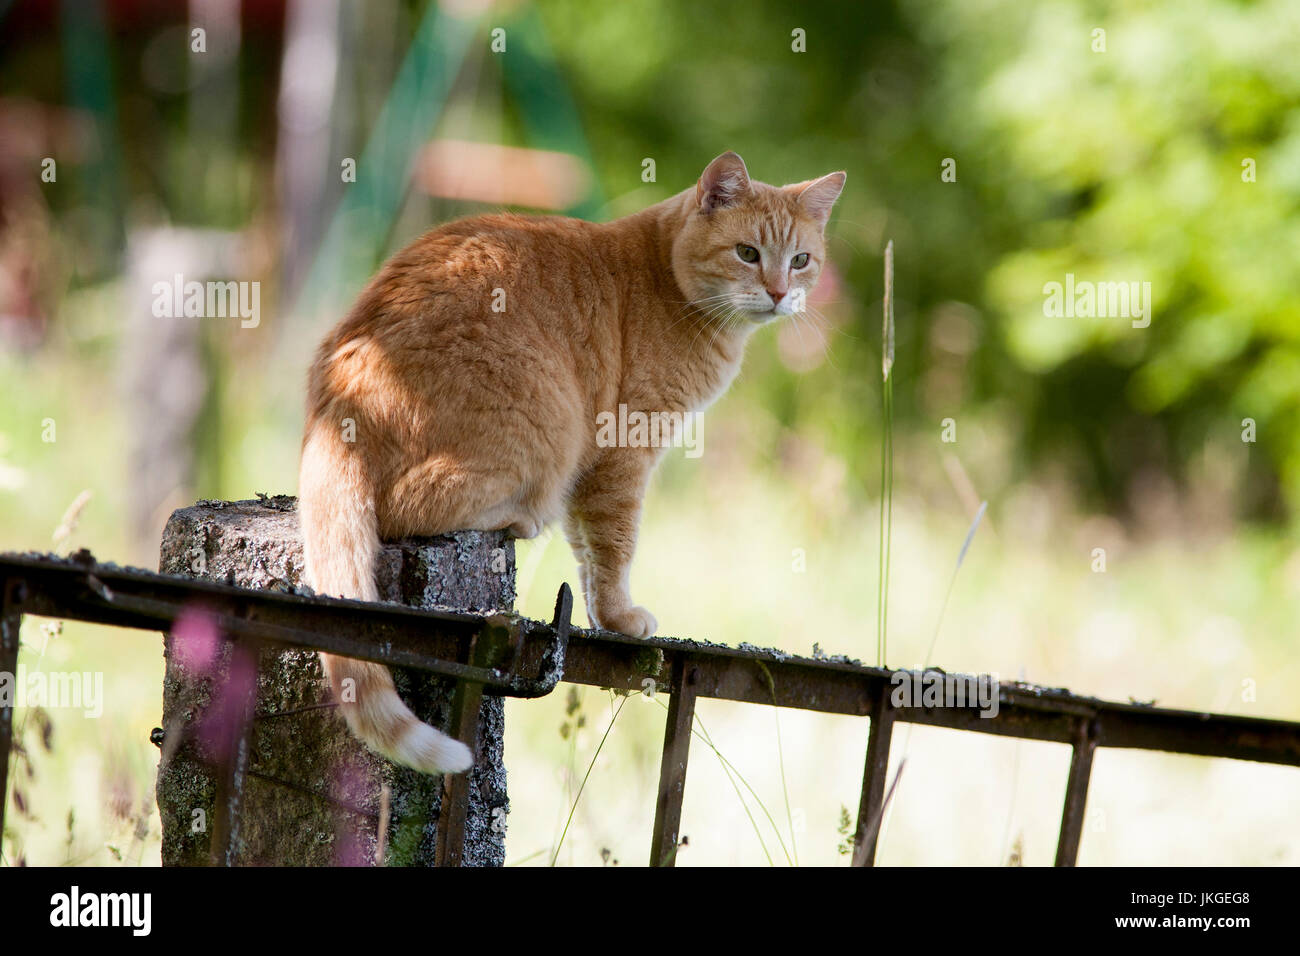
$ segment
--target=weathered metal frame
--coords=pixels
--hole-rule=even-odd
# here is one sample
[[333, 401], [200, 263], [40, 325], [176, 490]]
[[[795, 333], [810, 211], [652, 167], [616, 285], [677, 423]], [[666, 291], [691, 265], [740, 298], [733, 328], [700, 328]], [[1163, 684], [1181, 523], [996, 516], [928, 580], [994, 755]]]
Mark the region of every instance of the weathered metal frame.
[[[548, 624], [510, 615], [483, 616], [240, 588], [102, 564], [83, 551], [70, 560], [38, 555], [0, 555], [0, 672], [16, 670], [18, 630], [23, 615], [33, 615], [150, 630], [166, 629], [189, 605], [203, 604], [227, 639], [255, 666], [259, 644], [307, 648], [396, 666], [422, 668], [457, 680], [450, 731], [472, 748], [476, 744], [478, 705], [483, 694], [543, 697], [561, 681], [642, 693], [647, 687], [670, 696], [650, 857], [651, 866], [675, 864], [695, 702], [702, 697], [867, 717], [870, 727], [852, 864], [873, 865], [894, 723], [903, 722], [1071, 745], [1072, 752], [1055, 865], [1074, 866], [1080, 842], [1093, 756], [1097, 748], [1138, 749], [1300, 766], [1300, 723], [1116, 703], [1019, 683], [1000, 685], [997, 716], [983, 717], [975, 707], [895, 706], [891, 699], [895, 671], [842, 660], [794, 657], [775, 650], [660, 638], [636, 639], [603, 631], [570, 628], [572, 598], [567, 584], [560, 587], [553, 621]], [[246, 737], [252, 714], [250, 699], [232, 758], [220, 770], [212, 862], [228, 865], [235, 859], [243, 781], [248, 774]], [[436, 853], [439, 865], [459, 865], [463, 851], [467, 777], [447, 776]], [[0, 711], [0, 786], [7, 786], [12, 708]]]

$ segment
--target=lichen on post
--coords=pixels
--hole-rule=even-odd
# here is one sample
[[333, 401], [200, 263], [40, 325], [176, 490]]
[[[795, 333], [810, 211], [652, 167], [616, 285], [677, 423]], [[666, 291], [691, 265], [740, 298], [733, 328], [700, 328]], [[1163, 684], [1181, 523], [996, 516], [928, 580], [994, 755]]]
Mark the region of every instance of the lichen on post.
[[[370, 752], [351, 736], [333, 704], [315, 652], [265, 649], [260, 654], [256, 707], [236, 863], [255, 865], [374, 865], [381, 857], [387, 865], [432, 866], [443, 780], [400, 767]], [[164, 728], [157, 794], [163, 829], [163, 865], [207, 864], [216, 790], [212, 725], [220, 719], [223, 689], [230, 674], [229, 648], [197, 609], [176, 625], [165, 640]], [[160, 571], [261, 590], [297, 591], [302, 585], [302, 544], [294, 498], [264, 497], [254, 501], [203, 501], [172, 513], [161, 544]], [[510, 612], [515, 598], [513, 542], [502, 532], [468, 532], [384, 544], [378, 560], [377, 582], [382, 600], [419, 608]], [[504, 811], [508, 810], [503, 752], [503, 698], [485, 695], [480, 709], [478, 763], [471, 772], [464, 864], [498, 866], [504, 862]], [[454, 683], [418, 670], [394, 670], [396, 689], [419, 718], [446, 728]]]

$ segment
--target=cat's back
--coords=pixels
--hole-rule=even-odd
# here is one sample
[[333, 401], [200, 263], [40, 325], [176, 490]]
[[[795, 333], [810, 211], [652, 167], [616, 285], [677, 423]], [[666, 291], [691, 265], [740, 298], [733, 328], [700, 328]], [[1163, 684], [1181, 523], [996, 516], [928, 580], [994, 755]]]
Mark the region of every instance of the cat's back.
[[310, 377], [312, 394], [323, 389], [325, 380], [363, 382], [373, 369], [413, 368], [432, 383], [439, 371], [497, 367], [566, 369], [578, 377], [604, 377], [616, 363], [620, 339], [620, 303], [629, 298], [629, 265], [640, 257], [627, 253], [616, 223], [599, 224], [561, 216], [530, 216], [502, 213], [472, 216], [445, 223], [423, 234], [390, 258], [319, 346]]
[[383, 271], [399, 281], [426, 281], [432, 286], [493, 282], [500, 286], [518, 285], [584, 262], [589, 263], [599, 254], [596, 238], [600, 227], [582, 220], [557, 216], [530, 216], [508, 213], [472, 216], [446, 223], [424, 234], [394, 256]]
[[390, 258], [360, 296], [353, 310], [335, 329], [336, 337], [400, 332], [412, 323], [441, 325], [477, 316], [512, 314], [516, 320], [574, 305], [574, 301], [598, 303], [613, 294], [599, 225], [573, 218], [502, 213], [473, 216], [445, 223], [420, 236]]

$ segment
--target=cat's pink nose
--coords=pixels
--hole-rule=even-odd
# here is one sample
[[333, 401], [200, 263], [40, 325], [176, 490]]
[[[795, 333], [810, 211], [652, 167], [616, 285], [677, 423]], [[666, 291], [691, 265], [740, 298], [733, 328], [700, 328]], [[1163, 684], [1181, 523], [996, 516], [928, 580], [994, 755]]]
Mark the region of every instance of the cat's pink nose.
[[774, 305], [778, 304], [781, 299], [786, 293], [787, 290], [777, 290], [767, 289], [767, 293], [772, 300]]

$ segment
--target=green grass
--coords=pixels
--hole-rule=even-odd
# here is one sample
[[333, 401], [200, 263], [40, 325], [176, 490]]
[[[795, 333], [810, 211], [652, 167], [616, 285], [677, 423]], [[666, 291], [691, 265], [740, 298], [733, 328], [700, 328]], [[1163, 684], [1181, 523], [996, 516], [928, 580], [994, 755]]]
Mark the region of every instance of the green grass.
[[[1293, 539], [1278, 530], [1238, 528], [1229, 536], [1136, 538], [1037, 485], [1004, 482], [968, 424], [960, 448], [990, 509], [955, 578], [953, 556], [972, 522], [945, 482], [930, 438], [897, 435], [898, 493], [889, 514], [888, 662], [898, 667], [926, 664], [941, 610], [942, 634], [932, 662], [950, 671], [991, 672], [1114, 699], [1155, 699], [1164, 705], [1300, 720], [1300, 659], [1291, 636], [1300, 613], [1300, 559]], [[764, 645], [872, 659], [882, 632], [871, 627], [870, 578], [879, 566], [880, 502], [854, 493], [814, 494], [809, 484], [843, 472], [843, 462], [810, 442], [805, 461], [784, 464], [738, 394], [710, 410], [707, 453], [696, 461], [671, 453], [650, 495], [632, 579], [632, 595], [658, 616], [663, 634]], [[147, 737], [161, 717], [161, 636], [69, 623], [44, 651], [49, 669], [104, 671], [107, 709], [98, 721], [54, 711], [50, 751], [28, 733], [34, 776], [19, 775], [30, 816], [10, 810], [4, 852], [32, 863], [157, 864], [159, 822], [151, 801], [158, 752]], [[785, 709], [776, 725], [767, 708], [701, 699], [686, 789], [679, 865], [788, 865], [833, 865], [842, 865], [840, 810], [857, 807], [868, 723], [852, 718]], [[156, 545], [131, 543], [123, 531], [125, 424], [118, 404], [101, 400], [113, 389], [111, 353], [93, 349], [60, 358], [0, 359], [0, 475], [23, 479], [18, 488], [0, 484], [0, 549], [46, 549], [69, 504], [86, 488], [94, 492], [65, 548], [91, 547], [99, 557], [148, 566], [156, 562]], [[1291, 769], [1104, 750], [1096, 759], [1081, 863], [1300, 864], [1300, 774]], [[567, 693], [536, 701], [508, 701], [506, 755], [512, 800], [507, 847], [511, 864], [546, 865], [568, 818], [559, 864], [601, 865], [603, 849], [623, 865], [644, 865], [649, 851], [665, 711], [651, 700], [627, 698], [576, 801], [576, 755], [594, 754], [607, 722], [590, 722], [562, 737]], [[1027, 866], [1051, 863], [1068, 761], [1067, 747], [916, 728], [880, 855], [882, 864], [1005, 863], [1008, 841], [1022, 846]], [[294, 489], [297, 445], [293, 415], [270, 414], [277, 388], [251, 359], [228, 390], [224, 484], [194, 489], [192, 497], [240, 497]], [[557, 534], [519, 547], [520, 563], [536, 561], [518, 605], [533, 617], [549, 620], [558, 583], [576, 584], [572, 557]], [[22, 659], [30, 667], [43, 641], [38, 620], [24, 623]], [[1108, 547], [1107, 572], [1090, 571], [1093, 546]], [[58, 442], [40, 442], [40, 421], [58, 419]]]
[[604, 745], [627, 700], [625, 695], [620, 701], [617, 709], [611, 718], [603, 736], [595, 750], [576, 794], [573, 799], [573, 803], [550, 860], [550, 866], [555, 866], [564, 842], [565, 837], [571, 824], [583, 791]]
[[[1279, 535], [1246, 532], [1219, 541], [1134, 543], [1102, 576], [1089, 570], [1089, 524], [1067, 518], [1037, 538], [1029, 518], [1010, 506], [1000, 513], [997, 538], [981, 530], [954, 576], [956, 551], [971, 527], [954, 501], [945, 513], [905, 506], [896, 514], [892, 664], [916, 667], [930, 661], [951, 671], [992, 672], [1121, 700], [1130, 695], [1171, 705], [1297, 719], [1300, 705], [1288, 688], [1300, 667], [1288, 644], [1289, 616], [1300, 610], [1300, 564]], [[651, 499], [632, 592], [660, 617], [662, 633], [777, 646], [807, 654], [816, 642], [827, 652], [866, 658], [874, 641], [865, 622], [863, 578], [878, 545], [865, 505], [843, 520], [818, 521], [784, 505], [799, 489], [763, 476], [729, 481], [726, 500], [712, 498], [705, 473], [689, 496]], [[780, 743], [765, 708], [705, 700], [697, 706], [724, 764], [697, 747], [688, 772], [679, 865], [786, 863], [751, 792], [769, 809], [789, 800], [792, 816], [805, 822], [797, 836], [801, 864], [841, 865], [836, 830], [840, 806], [857, 807], [867, 722], [790, 710], [781, 713]], [[1300, 840], [1285, 807], [1300, 798], [1300, 775], [1245, 763], [1105, 753], [1098, 758], [1090, 807], [1104, 811], [1108, 830], [1085, 833], [1082, 862], [1130, 864], [1166, 858], [1245, 863], [1300, 859]], [[1004, 832], [1024, 836], [1027, 865], [1051, 863], [1068, 760], [1065, 747], [916, 728], [880, 858], [885, 863], [1005, 862]], [[596, 864], [602, 847], [612, 846], [624, 863], [644, 863], [650, 840], [664, 709], [628, 705], [587, 786], [565, 846], [574, 863]], [[512, 787], [531, 794], [529, 805], [513, 804], [509, 852], [523, 857], [549, 841], [544, 823], [563, 794], [552, 781], [564, 744], [554, 730], [561, 701], [508, 702], [507, 755]], [[560, 579], [571, 576], [572, 560], [558, 538], [548, 548], [520, 605], [534, 616], [544, 613]], [[795, 543], [809, 552], [809, 573], [792, 574], [787, 556]], [[1255, 701], [1240, 699], [1243, 678], [1255, 680]], [[1183, 848], [1192, 832], [1201, 857]], [[1204, 808], [1190, 795], [1199, 789], [1209, 796]]]

